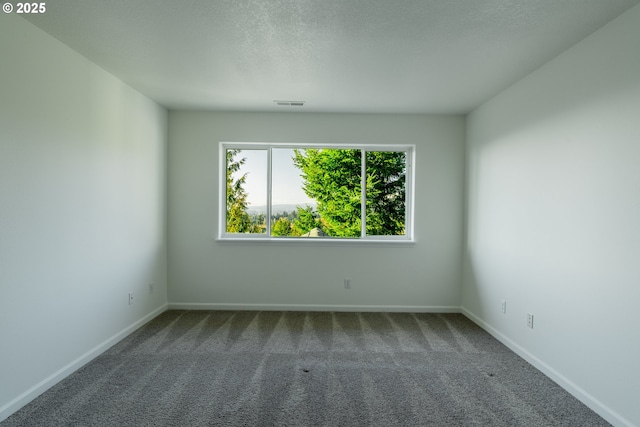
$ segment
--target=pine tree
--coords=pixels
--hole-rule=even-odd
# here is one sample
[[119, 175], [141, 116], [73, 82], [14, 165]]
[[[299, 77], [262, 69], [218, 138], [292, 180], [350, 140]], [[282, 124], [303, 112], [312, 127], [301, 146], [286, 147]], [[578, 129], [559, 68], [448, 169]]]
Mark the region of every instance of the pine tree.
[[275, 221], [272, 226], [271, 233], [274, 236], [290, 236], [292, 232], [292, 224], [286, 216], [282, 216]]
[[[361, 218], [362, 196], [361, 191], [362, 151], [353, 149], [306, 149], [294, 151], [293, 163], [302, 171], [303, 189], [307, 195], [317, 201], [317, 211], [320, 217], [320, 228], [330, 236], [347, 237], [359, 237], [361, 230]], [[366, 213], [367, 235], [396, 235], [404, 233], [406, 155], [402, 151], [372, 151], [366, 153]]]
[[251, 219], [247, 212], [247, 193], [243, 187], [246, 181], [247, 172], [235, 180], [233, 175], [238, 172], [247, 159], [245, 157], [237, 160], [235, 158], [242, 151], [238, 149], [226, 150], [226, 163], [227, 167], [226, 174], [226, 231], [230, 233], [240, 233], [249, 232], [251, 228]]
[[304, 208], [298, 205], [297, 210], [297, 218], [294, 219], [292, 230], [292, 236], [301, 236], [307, 233], [313, 229], [319, 226], [319, 219], [317, 214], [316, 214], [311, 206], [308, 205]]
[[367, 173], [366, 196], [366, 230], [368, 235], [401, 235], [405, 234], [406, 182], [406, 154], [402, 152], [384, 152], [368, 151], [366, 155], [366, 169]]

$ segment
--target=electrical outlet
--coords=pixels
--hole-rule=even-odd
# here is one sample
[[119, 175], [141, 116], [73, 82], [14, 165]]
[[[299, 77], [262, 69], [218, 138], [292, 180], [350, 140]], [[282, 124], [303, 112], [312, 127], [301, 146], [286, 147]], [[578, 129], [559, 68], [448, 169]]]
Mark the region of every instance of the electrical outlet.
[[131, 292], [127, 295], [129, 295], [129, 305], [132, 305], [134, 302], [134, 294], [135, 293]]
[[533, 329], [534, 325], [534, 318], [533, 314], [527, 314], [527, 326], [532, 329]]
[[507, 305], [506, 300], [500, 300], [500, 308], [502, 313], [504, 314], [506, 313]]
[[149, 283], [149, 294], [152, 294], [154, 291], [154, 283]]
[[347, 289], [351, 289], [351, 279], [345, 278], [344, 281], [344, 288]]

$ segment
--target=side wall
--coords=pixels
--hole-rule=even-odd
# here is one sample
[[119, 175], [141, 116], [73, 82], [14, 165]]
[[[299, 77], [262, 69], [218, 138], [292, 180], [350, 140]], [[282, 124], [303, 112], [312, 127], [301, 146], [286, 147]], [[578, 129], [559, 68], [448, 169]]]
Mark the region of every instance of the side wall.
[[[460, 304], [464, 169], [464, 117], [412, 116], [334, 114], [169, 112], [169, 201], [170, 281], [169, 304], [175, 307], [353, 310], [458, 310]], [[269, 244], [221, 244], [215, 241], [218, 220], [219, 141], [252, 142], [351, 143], [416, 144], [416, 245], [407, 247], [320, 246]], [[352, 290], [343, 289], [343, 278], [352, 279]]]
[[[640, 425], [638, 395], [640, 388], [640, 334], [635, 316], [640, 305], [640, 47], [640, 5], [631, 10], [473, 112], [468, 118], [468, 230], [463, 291], [463, 311], [616, 425]], [[527, 313], [534, 314], [534, 329], [527, 328]], [[507, 314], [500, 313], [500, 299], [507, 300]]]
[[[0, 20], [0, 207], [0, 421], [166, 306], [166, 226], [165, 216], [167, 111], [16, 15], [1, 14]], [[134, 305], [128, 303], [128, 292], [134, 292]], [[149, 292], [149, 283], [154, 283], [154, 293]]]

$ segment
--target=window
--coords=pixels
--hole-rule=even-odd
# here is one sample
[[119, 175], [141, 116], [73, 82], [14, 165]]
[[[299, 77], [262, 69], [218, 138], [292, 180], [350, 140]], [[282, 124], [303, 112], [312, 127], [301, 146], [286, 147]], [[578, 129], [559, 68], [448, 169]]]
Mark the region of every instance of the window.
[[413, 146], [381, 145], [307, 145], [251, 143], [220, 143], [221, 168], [220, 211], [219, 238], [224, 239], [259, 239], [292, 241], [311, 238], [336, 241], [387, 240], [412, 241], [412, 202], [413, 174], [412, 169], [414, 150]]

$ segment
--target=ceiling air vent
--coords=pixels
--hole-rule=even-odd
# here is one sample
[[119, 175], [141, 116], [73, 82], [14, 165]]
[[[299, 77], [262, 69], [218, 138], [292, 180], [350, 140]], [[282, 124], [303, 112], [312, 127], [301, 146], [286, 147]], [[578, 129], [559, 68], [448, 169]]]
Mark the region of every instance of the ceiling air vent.
[[305, 101], [285, 101], [275, 100], [274, 103], [278, 106], [285, 106], [300, 107], [304, 106]]

